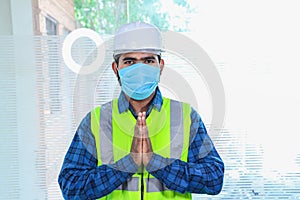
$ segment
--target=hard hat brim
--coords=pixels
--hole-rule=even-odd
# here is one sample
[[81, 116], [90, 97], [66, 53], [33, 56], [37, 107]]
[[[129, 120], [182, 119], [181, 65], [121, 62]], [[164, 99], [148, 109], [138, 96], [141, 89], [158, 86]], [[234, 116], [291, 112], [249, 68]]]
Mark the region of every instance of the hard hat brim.
[[118, 57], [123, 54], [127, 53], [140, 52], [145, 53], [149, 53], [157, 55], [162, 55], [160, 54], [164, 51], [160, 49], [152, 49], [148, 48], [150, 49], [133, 49], [135, 50], [131, 49], [115, 50], [113, 56], [114, 58]]

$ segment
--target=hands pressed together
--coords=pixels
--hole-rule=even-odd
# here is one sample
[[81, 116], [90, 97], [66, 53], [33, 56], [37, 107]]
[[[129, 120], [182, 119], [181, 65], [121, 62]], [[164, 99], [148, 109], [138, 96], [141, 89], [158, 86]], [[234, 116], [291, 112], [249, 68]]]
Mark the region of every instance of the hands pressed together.
[[134, 135], [131, 148], [131, 152], [130, 154], [137, 165], [140, 166], [140, 165], [147, 166], [152, 156], [153, 152], [151, 142], [148, 133], [148, 129], [146, 123], [146, 112], [139, 112], [138, 115], [136, 125], [134, 131]]

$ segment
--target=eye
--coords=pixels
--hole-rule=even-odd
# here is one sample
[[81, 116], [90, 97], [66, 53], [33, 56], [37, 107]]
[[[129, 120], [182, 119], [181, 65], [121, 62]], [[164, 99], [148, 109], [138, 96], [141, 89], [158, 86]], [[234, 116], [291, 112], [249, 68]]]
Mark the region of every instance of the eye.
[[152, 64], [156, 63], [155, 59], [147, 59], [143, 62], [146, 64]]
[[134, 64], [133, 60], [126, 60], [122, 62], [124, 63], [122, 64], [126, 65], [130, 65]]

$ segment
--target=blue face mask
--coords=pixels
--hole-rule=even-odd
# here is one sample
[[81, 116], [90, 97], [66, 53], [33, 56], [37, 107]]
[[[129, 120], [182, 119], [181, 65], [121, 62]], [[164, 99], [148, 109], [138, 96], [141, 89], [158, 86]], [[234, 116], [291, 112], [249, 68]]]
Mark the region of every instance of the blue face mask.
[[148, 98], [155, 90], [158, 85], [160, 74], [160, 68], [142, 63], [137, 63], [119, 70], [119, 74], [121, 83], [122, 90], [130, 97], [133, 99], [138, 100], [142, 100]]

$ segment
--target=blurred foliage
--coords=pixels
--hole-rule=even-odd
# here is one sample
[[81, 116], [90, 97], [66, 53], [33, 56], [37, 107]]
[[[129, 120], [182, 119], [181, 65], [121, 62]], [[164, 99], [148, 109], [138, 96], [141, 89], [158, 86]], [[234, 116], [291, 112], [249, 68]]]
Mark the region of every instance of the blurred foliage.
[[164, 11], [162, 8], [162, 0], [149, 0], [145, 1], [141, 0], [74, 0], [75, 8], [75, 16], [79, 23], [84, 27], [92, 29], [100, 33], [107, 34], [113, 34], [116, 28], [125, 23], [130, 22], [138, 21], [138, 20], [154, 24], [162, 30], [188, 31], [189, 18], [187, 17], [180, 22], [182, 23], [177, 23], [176, 19], [181, 18], [193, 12], [187, 0], [175, 0], [171, 1], [172, 5], [180, 9], [180, 13], [174, 13], [175, 11], [171, 9]]

